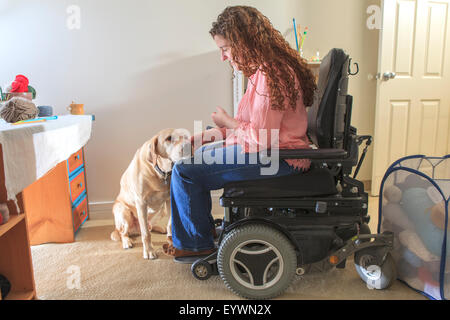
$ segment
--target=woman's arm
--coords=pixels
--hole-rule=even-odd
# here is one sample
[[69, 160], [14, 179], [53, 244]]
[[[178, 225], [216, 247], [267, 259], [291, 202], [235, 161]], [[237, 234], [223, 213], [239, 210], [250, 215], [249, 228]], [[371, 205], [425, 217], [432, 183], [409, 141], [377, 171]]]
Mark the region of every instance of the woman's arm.
[[273, 146], [278, 146], [279, 142], [279, 131], [281, 127], [281, 122], [285, 111], [275, 110], [271, 109], [267, 103], [256, 107], [251, 114], [250, 121], [238, 121], [238, 124], [234, 131], [234, 133], [237, 138], [238, 143], [245, 147], [246, 152], [258, 152], [267, 149], [269, 149]]
[[[212, 113], [212, 118], [214, 122], [221, 130], [228, 129], [233, 129], [239, 143], [244, 146], [246, 150], [253, 150], [250, 152], [258, 152], [258, 151], [270, 148], [271, 144], [278, 143], [277, 136], [272, 137], [273, 130], [279, 130], [284, 112], [282, 111], [271, 109], [267, 98], [257, 99], [250, 108], [252, 109], [250, 117], [250, 121], [244, 121], [233, 118], [227, 114], [225, 110], [220, 107], [217, 107], [217, 112]], [[272, 143], [272, 139], [277, 140]]]

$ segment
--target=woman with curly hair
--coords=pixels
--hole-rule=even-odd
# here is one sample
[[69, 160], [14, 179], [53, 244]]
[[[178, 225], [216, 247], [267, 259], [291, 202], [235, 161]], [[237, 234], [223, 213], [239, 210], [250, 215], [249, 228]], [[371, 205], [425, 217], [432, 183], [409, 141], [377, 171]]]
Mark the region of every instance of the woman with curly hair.
[[[226, 8], [212, 25], [210, 33], [221, 52], [222, 61], [228, 60], [234, 69], [242, 71], [249, 81], [245, 94], [241, 101], [235, 118], [228, 115], [225, 110], [219, 107], [211, 116], [217, 127], [192, 137], [192, 143], [196, 152], [193, 163], [177, 162], [172, 170], [171, 187], [172, 235], [163, 247], [165, 253], [175, 257], [211, 254], [214, 250], [214, 225], [211, 213], [211, 198], [210, 191], [221, 189], [227, 182], [268, 178], [267, 174], [262, 174], [263, 170], [275, 166], [277, 170], [271, 172], [272, 176], [281, 176], [290, 174], [297, 170], [308, 170], [310, 162], [306, 159], [281, 160], [277, 159], [269, 161], [257, 153], [268, 148], [295, 149], [310, 148], [307, 136], [307, 115], [305, 107], [312, 105], [316, 86], [313, 75], [306, 63], [273, 26], [267, 17], [253, 7], [243, 6], [235, 6]], [[200, 147], [204, 144], [221, 138], [225, 139], [224, 146], [219, 148]]]

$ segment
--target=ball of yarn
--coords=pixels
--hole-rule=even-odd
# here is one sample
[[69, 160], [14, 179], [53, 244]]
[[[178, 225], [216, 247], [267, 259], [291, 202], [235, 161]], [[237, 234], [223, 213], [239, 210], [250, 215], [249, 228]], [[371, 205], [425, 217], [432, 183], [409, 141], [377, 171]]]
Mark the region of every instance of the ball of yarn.
[[[431, 215], [430, 215], [432, 223], [440, 229], [443, 230], [445, 229], [445, 202], [443, 201], [431, 207]], [[448, 223], [447, 230], [449, 230], [450, 232], [450, 223]]]
[[14, 81], [12, 82], [11, 87], [11, 92], [28, 92], [28, 88], [29, 82], [28, 78], [23, 75], [17, 75]]
[[403, 183], [398, 183], [396, 184], [399, 189], [403, 192], [408, 189], [413, 188], [421, 188], [426, 189], [432, 185], [428, 180], [418, 175], [414, 174], [409, 174], [406, 178]]
[[[389, 221], [394, 225], [398, 227], [400, 232], [404, 230], [415, 230], [415, 227], [408, 217], [407, 213], [405, 213], [402, 207], [397, 203], [388, 203], [382, 207], [384, 219]], [[389, 230], [395, 232], [393, 229]]]
[[48, 117], [53, 115], [53, 108], [50, 106], [37, 106], [39, 112], [38, 116], [41, 117]]
[[402, 258], [410, 265], [413, 267], [418, 268], [422, 266], [423, 261], [412, 252], [405, 247], [404, 248], [402, 254]]
[[[420, 188], [411, 188], [403, 192], [402, 204], [403, 210], [407, 213], [410, 220], [415, 226], [416, 231], [426, 248], [433, 254], [437, 256], [440, 256], [442, 252], [443, 241], [444, 237], [444, 230], [440, 229], [432, 223], [430, 215], [430, 210], [435, 204], [429, 197], [427, 190]], [[448, 254], [450, 254], [450, 237], [447, 237], [446, 249]]]
[[6, 121], [10, 123], [13, 123], [18, 121], [31, 119], [36, 118], [39, 113], [39, 111], [33, 102], [27, 99], [20, 97], [14, 97], [4, 103], [2, 108], [0, 112], [0, 116]]
[[401, 201], [402, 197], [402, 193], [401, 189], [394, 185], [389, 185], [391, 186], [386, 187], [384, 191], [384, 195], [385, 197], [389, 202], [398, 203]]

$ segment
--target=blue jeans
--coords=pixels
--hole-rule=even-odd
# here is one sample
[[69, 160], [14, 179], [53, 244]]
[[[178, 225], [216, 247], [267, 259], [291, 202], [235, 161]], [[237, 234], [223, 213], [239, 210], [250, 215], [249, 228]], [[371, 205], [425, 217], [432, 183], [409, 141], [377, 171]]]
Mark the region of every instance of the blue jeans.
[[[242, 149], [239, 145], [225, 147], [211, 148], [205, 145], [197, 150], [193, 158], [188, 161], [178, 161], [174, 166], [172, 171], [170, 191], [171, 195], [172, 225], [172, 240], [175, 248], [192, 251], [201, 251], [214, 248], [214, 244], [212, 231], [214, 227], [213, 218], [211, 214], [212, 204], [210, 191], [222, 189], [226, 183], [235, 181], [261, 179], [291, 174], [295, 170], [283, 160], [279, 161], [278, 172], [272, 175], [261, 175], [262, 168], [269, 168], [272, 164], [258, 154], [241, 153]], [[202, 163], [196, 164], [200, 158]], [[215, 159], [215, 163], [210, 162]]]

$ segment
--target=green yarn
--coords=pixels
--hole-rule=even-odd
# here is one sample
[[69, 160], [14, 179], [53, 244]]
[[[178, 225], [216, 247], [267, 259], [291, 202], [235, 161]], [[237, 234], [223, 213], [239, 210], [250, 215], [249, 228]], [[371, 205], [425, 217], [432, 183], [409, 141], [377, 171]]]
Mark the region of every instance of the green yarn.
[[28, 92], [31, 92], [32, 94], [32, 99], [35, 99], [36, 97], [36, 91], [32, 86], [28, 86]]

